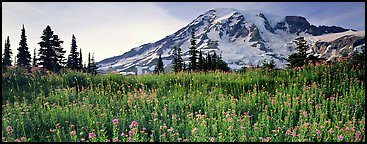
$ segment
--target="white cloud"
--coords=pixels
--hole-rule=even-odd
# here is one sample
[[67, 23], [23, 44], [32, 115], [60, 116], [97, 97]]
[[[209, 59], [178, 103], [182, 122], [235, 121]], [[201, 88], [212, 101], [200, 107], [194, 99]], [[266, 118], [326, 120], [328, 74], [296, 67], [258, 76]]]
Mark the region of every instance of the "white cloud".
[[63, 46], [67, 51], [68, 56], [71, 43], [71, 35], [75, 34], [77, 41], [77, 45], [82, 49], [84, 63], [87, 59], [88, 52], [94, 53], [97, 61], [113, 56], [120, 55], [134, 47], [136, 47], [149, 42], [153, 42], [173, 33], [186, 24], [185, 22], [170, 15], [161, 7], [154, 3], [3, 3], [2, 10], [3, 21], [2, 26], [3, 31], [2, 36], [3, 42], [9, 34], [14, 57], [17, 52], [17, 48], [19, 45], [21, 24], [25, 24], [27, 39], [32, 56], [34, 47], [39, 48], [38, 43], [43, 30], [49, 23], [55, 34], [59, 35], [60, 39], [64, 41]]

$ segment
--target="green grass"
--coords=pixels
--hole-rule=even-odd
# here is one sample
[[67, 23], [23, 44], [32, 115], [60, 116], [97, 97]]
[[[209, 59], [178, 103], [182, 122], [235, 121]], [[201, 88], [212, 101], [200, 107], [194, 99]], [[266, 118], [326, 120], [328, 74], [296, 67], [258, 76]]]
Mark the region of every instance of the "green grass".
[[[300, 141], [323, 142], [365, 142], [365, 70], [354, 70], [348, 67], [346, 63], [340, 62], [333, 65], [306, 66], [302, 69], [267, 70], [259, 69], [248, 70], [242, 74], [213, 72], [205, 73], [172, 73], [157, 75], [123, 76], [116, 74], [99, 75], [95, 76], [87, 74], [70, 71], [59, 74], [48, 73], [43, 74], [37, 70], [28, 75], [23, 69], [11, 68], [2, 74], [2, 141], [44, 141], [48, 142], [63, 141], [113, 141], [114, 137], [121, 141], [230, 141], [281, 141], [296, 142]], [[87, 138], [90, 133], [96, 134], [93, 138]], [[118, 124], [111, 123], [113, 119], [118, 119]], [[133, 121], [137, 122], [138, 126], [130, 126]], [[120, 136], [123, 132], [127, 136]], [[76, 131], [75, 135], [70, 133]], [[129, 132], [133, 133], [132, 137]]]

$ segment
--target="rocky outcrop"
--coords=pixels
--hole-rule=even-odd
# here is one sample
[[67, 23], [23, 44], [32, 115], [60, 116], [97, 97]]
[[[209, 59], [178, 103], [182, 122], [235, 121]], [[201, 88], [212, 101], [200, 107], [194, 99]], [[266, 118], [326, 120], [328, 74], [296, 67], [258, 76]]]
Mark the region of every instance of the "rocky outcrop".
[[[290, 33], [294, 33], [305, 32], [314, 36], [317, 36], [330, 33], [335, 33], [344, 32], [349, 30], [351, 29], [345, 29], [341, 27], [335, 26], [323, 26], [325, 25], [320, 26], [310, 25], [306, 18], [299, 16], [286, 16], [284, 21], [280, 22], [278, 22], [275, 28], [275, 29], [279, 29], [284, 31], [288, 30]], [[288, 28], [287, 26], [288, 24]]]
[[310, 23], [306, 20], [306, 18], [299, 16], [287, 16], [285, 17], [285, 21], [289, 26], [289, 32], [292, 33], [296, 33], [304, 31], [310, 27]]
[[314, 36], [317, 36], [328, 33], [336, 33], [348, 31], [350, 29], [345, 29], [340, 27], [334, 26], [321, 26], [317, 27], [313, 25], [311, 25], [306, 31], [306, 33], [308, 33]]

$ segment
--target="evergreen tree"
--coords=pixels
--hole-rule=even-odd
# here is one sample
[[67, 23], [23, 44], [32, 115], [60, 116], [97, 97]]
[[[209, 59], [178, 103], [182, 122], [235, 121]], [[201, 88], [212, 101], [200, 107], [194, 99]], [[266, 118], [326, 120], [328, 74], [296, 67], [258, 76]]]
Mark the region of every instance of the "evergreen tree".
[[27, 37], [26, 39], [24, 24], [23, 27], [21, 30], [21, 39], [19, 45], [21, 46], [16, 50], [18, 50], [17, 59], [18, 59], [17, 64], [19, 66], [24, 66], [28, 67], [30, 66], [31, 58], [31, 57], [28, 46], [27, 45]]
[[71, 61], [72, 57], [71, 55], [68, 55], [68, 58], [66, 66], [67, 68], [71, 68], [72, 64], [72, 59]]
[[94, 52], [90, 61], [90, 67], [89, 65], [90, 70], [90, 73], [94, 75], [98, 74], [97, 73], [97, 68], [94, 57]]
[[61, 41], [58, 37], [58, 35], [53, 35], [53, 43], [57, 58], [55, 62], [56, 64], [55, 68], [57, 68], [54, 70], [58, 71], [62, 68], [65, 67], [66, 63], [67, 63], [67, 59], [64, 56], [64, 55], [66, 52], [66, 50], [63, 50], [63, 47], [61, 47], [61, 43], [63, 43], [63, 41]]
[[215, 51], [212, 57], [212, 67], [211, 65], [212, 69], [213, 70], [215, 71], [217, 68], [217, 61], [218, 61], [216, 52]]
[[10, 45], [9, 36], [7, 36], [7, 40], [5, 42], [5, 46], [3, 55], [2, 64], [3, 67], [12, 66], [12, 62], [11, 58], [12, 52], [10, 48]]
[[189, 59], [190, 61], [189, 70], [196, 71], [197, 69], [197, 51], [195, 45], [196, 45], [195, 34], [193, 28], [192, 30], [191, 45], [191, 47], [189, 49], [190, 53], [190, 57]]
[[88, 58], [88, 62], [87, 69], [87, 73], [91, 73], [91, 64], [90, 53], [89, 51]]
[[207, 67], [208, 69], [206, 70], [213, 70], [213, 65], [211, 56], [208, 50], [207, 57]]
[[178, 47], [177, 56], [177, 65], [178, 71], [183, 71], [184, 67], [183, 69], [184, 66], [184, 63], [182, 58], [181, 55], [181, 49], [182, 48]]
[[156, 74], [163, 73], [164, 72], [163, 63], [161, 56], [160, 54], [157, 62], [157, 65], [154, 70], [155, 75]]
[[54, 35], [54, 33], [51, 29], [49, 25], [43, 30], [43, 33], [41, 37], [42, 41], [38, 43], [40, 45], [39, 54], [40, 55], [38, 64], [47, 69], [50, 70], [57, 72], [60, 70], [61, 66], [64, 62], [63, 61], [63, 54], [67, 51], [63, 51], [63, 49], [60, 44], [64, 42], [60, 40], [57, 35]]
[[82, 53], [81, 49], [80, 47], [79, 55], [80, 57], [78, 59], [78, 70], [83, 71], [83, 66]]
[[218, 59], [218, 63], [217, 61], [218, 65], [218, 68], [216, 69], [219, 69], [225, 72], [227, 72], [231, 69], [227, 66], [229, 65], [224, 61], [223, 62], [222, 55], [221, 53]]
[[300, 54], [305, 55], [306, 57], [306, 52], [309, 48], [307, 45], [307, 41], [304, 39], [305, 38], [300, 36], [296, 38], [294, 42], [295, 42], [296, 46], [296, 48]]
[[173, 68], [174, 72], [177, 72], [175, 73], [182, 71], [183, 67], [183, 63], [182, 65], [183, 61], [181, 55], [181, 50], [179, 47], [177, 50], [177, 47], [174, 47], [174, 53]]
[[36, 54], [36, 48], [34, 48], [33, 62], [32, 65], [33, 67], [37, 67], [37, 63]]
[[204, 69], [204, 58], [203, 58], [201, 50], [199, 52], [199, 56], [198, 60], [199, 60], [198, 66], [198, 70], [203, 71]]
[[307, 57], [306, 56], [306, 51], [309, 49], [306, 42], [303, 37], [297, 37], [295, 41], [296, 47], [297, 52], [292, 54], [288, 57], [287, 61], [290, 62], [290, 67], [301, 67], [307, 62], [305, 62]]
[[74, 70], [77, 70], [79, 67], [79, 62], [78, 58], [79, 54], [77, 51], [76, 39], [74, 35], [72, 35], [72, 40], [70, 53], [68, 57], [68, 67]]

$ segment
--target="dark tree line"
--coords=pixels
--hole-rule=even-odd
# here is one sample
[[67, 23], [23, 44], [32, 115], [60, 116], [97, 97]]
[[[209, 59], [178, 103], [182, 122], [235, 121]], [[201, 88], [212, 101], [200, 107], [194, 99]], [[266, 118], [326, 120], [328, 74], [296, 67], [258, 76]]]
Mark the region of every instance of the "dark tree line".
[[[72, 35], [72, 41], [70, 53], [67, 59], [63, 56], [66, 52], [61, 45], [63, 41], [59, 39], [58, 35], [54, 34], [54, 32], [49, 25], [44, 29], [41, 37], [41, 42], [38, 43], [40, 47], [38, 50], [38, 59], [36, 56], [36, 47], [34, 50], [33, 58], [32, 60], [27, 43], [27, 36], [26, 38], [24, 24], [21, 30], [21, 39], [19, 43], [18, 53], [14, 59], [15, 66], [19, 66], [29, 68], [32, 66], [35, 67], [42, 67], [46, 69], [54, 72], [58, 72], [64, 68], [69, 68], [75, 70], [96, 74], [96, 69], [97, 69], [93, 54], [92, 59], [90, 59], [90, 52], [88, 59], [88, 65], [83, 67], [82, 54], [81, 48], [78, 53], [77, 49], [76, 40], [75, 35]], [[5, 47], [3, 55], [2, 62], [3, 67], [12, 66], [12, 62], [11, 57], [12, 53], [10, 47], [9, 35], [5, 43]]]
[[[218, 56], [215, 51], [212, 55], [208, 51], [205, 57], [202, 51], [198, 51], [196, 47], [196, 41], [194, 35], [194, 30], [192, 30], [191, 43], [189, 50], [190, 55], [189, 59], [189, 63], [187, 67], [181, 56], [181, 48], [174, 47], [173, 55], [173, 59], [172, 63], [173, 67], [173, 71], [177, 73], [177, 72], [186, 71], [194, 72], [203, 71], [212, 71], [219, 70], [223, 71], [228, 72], [230, 69], [227, 64], [227, 63], [222, 60], [222, 55]], [[162, 73], [163, 71], [163, 63], [161, 57], [159, 57], [158, 62], [156, 68], [157, 70], [161, 70]], [[157, 73], [157, 71], [154, 72]]]

